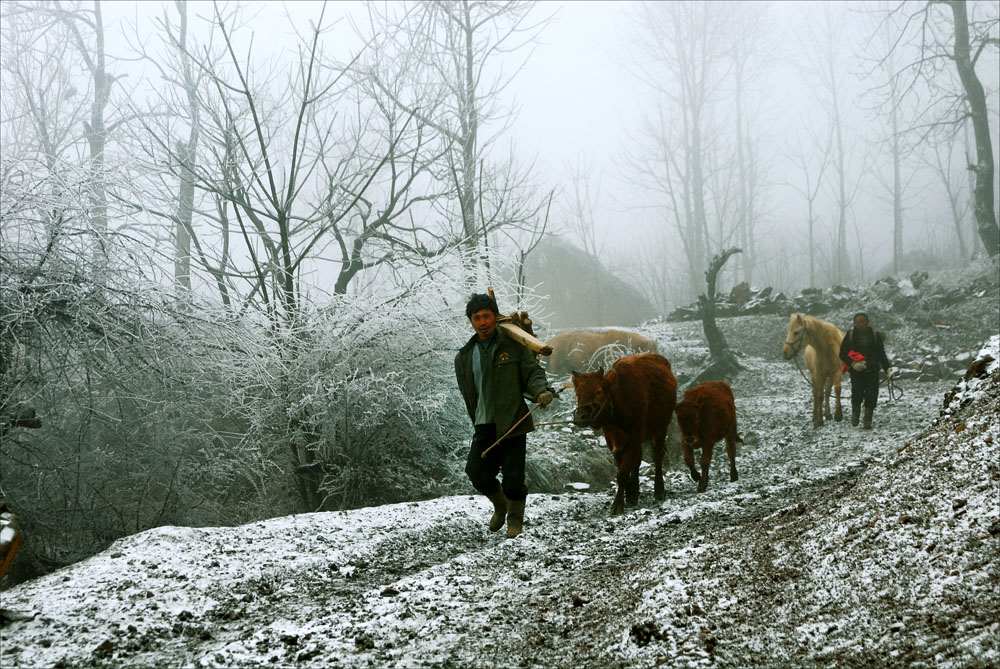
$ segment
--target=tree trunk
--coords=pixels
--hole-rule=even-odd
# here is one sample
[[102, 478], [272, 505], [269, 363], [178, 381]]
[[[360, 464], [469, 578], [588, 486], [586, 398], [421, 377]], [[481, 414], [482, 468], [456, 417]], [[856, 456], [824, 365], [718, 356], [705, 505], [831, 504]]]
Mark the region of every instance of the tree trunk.
[[191, 292], [191, 227], [193, 223], [194, 189], [194, 182], [189, 170], [193, 168], [197, 140], [196, 131], [192, 128], [188, 142], [180, 144], [178, 153], [185, 166], [183, 170], [178, 196], [178, 203], [176, 215], [175, 230], [174, 276], [176, 286], [183, 292]]
[[978, 232], [989, 255], [995, 258], [1000, 252], [1000, 237], [994, 205], [994, 159], [988, 121], [988, 111], [983, 87], [975, 72], [973, 59], [970, 53], [969, 30], [966, 0], [951, 0], [950, 5], [954, 17], [955, 29], [954, 59], [968, 101], [976, 145], [977, 161], [969, 168], [975, 173], [974, 210]]
[[94, 96], [91, 106], [89, 123], [84, 122], [85, 132], [90, 154], [89, 196], [90, 202], [90, 225], [96, 240], [94, 251], [94, 259], [101, 267], [107, 259], [106, 237], [108, 228], [107, 207], [107, 197], [105, 181], [105, 151], [107, 136], [104, 114], [110, 95], [113, 78], [106, 72], [102, 10], [100, 0], [94, 0], [94, 26], [95, 44], [93, 56], [88, 57], [81, 37], [80, 42], [85, 61], [89, 65], [94, 86]]
[[893, 97], [891, 115], [892, 132], [893, 182], [893, 198], [894, 212], [893, 235], [893, 273], [897, 274], [901, 269], [903, 254], [903, 228], [902, 205], [901, 164], [901, 151], [898, 127], [898, 101], [893, 90]]
[[710, 263], [705, 275], [707, 282], [707, 295], [700, 295], [698, 301], [702, 318], [704, 331], [709, 348], [711, 360], [709, 366], [696, 377], [695, 382], [699, 382], [704, 380], [730, 378], [743, 368], [735, 358], [715, 320], [716, 285], [718, 273], [731, 255], [742, 252], [740, 248], [731, 248], [715, 256]]
[[191, 292], [191, 239], [193, 220], [194, 196], [194, 173], [200, 129], [200, 111], [197, 94], [197, 86], [186, 51], [187, 21], [187, 0], [180, 0], [176, 4], [180, 20], [178, 37], [179, 55], [183, 64], [183, 81], [188, 104], [190, 127], [187, 141], [180, 144], [178, 152], [182, 164], [175, 227], [174, 281], [177, 286], [182, 292]]
[[[735, 105], [737, 164], [739, 190], [738, 188], [737, 220], [738, 232], [743, 248], [749, 248], [749, 213], [748, 172], [744, 148], [742, 102], [742, 73], [739, 62], [737, 65]], [[751, 284], [749, 263], [749, 259], [746, 254], [741, 255], [742, 279]]]
[[814, 239], [815, 215], [813, 209], [813, 199], [810, 198], [808, 204], [808, 241], [809, 263], [809, 288], [816, 288], [815, 273], [815, 261], [816, 249]]
[[[978, 246], [983, 244], [983, 240], [978, 234], [978, 227], [974, 213], [968, 222], [967, 229], [970, 235], [970, 240], [969, 257], [971, 258], [975, 253]], [[966, 183], [969, 208], [971, 209], [976, 197], [976, 177], [975, 172], [971, 169], [965, 169]], [[963, 151], [965, 156], [969, 156], [971, 152], [971, 143], [969, 135], [969, 122], [963, 122]], [[977, 239], [979, 240], [979, 245], [975, 244]]]
[[[105, 162], [107, 131], [104, 115], [114, 78], [106, 71], [105, 42], [101, 1], [94, 0], [93, 19], [81, 17], [76, 13], [56, 5], [57, 17], [67, 28], [90, 74], [94, 88], [89, 121], [83, 121], [84, 135], [89, 149], [88, 190], [90, 231], [95, 240], [92, 256], [96, 268], [105, 266], [108, 256], [106, 241], [108, 225]], [[91, 51], [80, 31], [78, 23], [84, 23], [92, 29], [94, 34], [94, 45]]]
[[[459, 118], [461, 126], [461, 135], [462, 171], [459, 195], [465, 238], [470, 251], [480, 252], [479, 227], [476, 221], [476, 195], [475, 190], [478, 147], [478, 106], [474, 66], [475, 52], [473, 40], [475, 29], [472, 24], [470, 10], [468, 2], [463, 2], [462, 11], [462, 32], [464, 36], [464, 57], [460, 61], [463, 67], [459, 74], [463, 83], [462, 94], [459, 101]], [[480, 257], [481, 262], [485, 259]]]
[[837, 207], [838, 211], [837, 244], [835, 262], [834, 282], [839, 283], [844, 283], [847, 273], [847, 244], [846, 235], [847, 231], [846, 220], [846, 160], [842, 134], [841, 120], [839, 114], [839, 106], [835, 101], [835, 123], [838, 189]]
[[835, 254], [833, 266], [834, 274], [833, 279], [836, 284], [845, 282], [848, 270], [847, 251], [847, 227], [846, 223], [847, 205], [846, 180], [847, 162], [843, 136], [843, 121], [840, 111], [838, 76], [834, 57], [830, 55], [827, 63], [831, 101], [830, 121], [835, 142], [834, 150], [835, 152], [834, 163], [837, 174], [837, 202], [838, 218]]
[[698, 261], [697, 270], [703, 266], [706, 258], [708, 233], [707, 228], [707, 217], [705, 207], [704, 164], [703, 166], [700, 106], [694, 119], [692, 139], [692, 178], [694, 225], [694, 248]]
[[959, 246], [959, 255], [963, 261], [968, 260], [970, 256], [964, 239], [963, 222], [963, 217], [959, 206], [957, 194], [953, 192], [953, 189], [950, 183], [945, 183], [957, 239]]

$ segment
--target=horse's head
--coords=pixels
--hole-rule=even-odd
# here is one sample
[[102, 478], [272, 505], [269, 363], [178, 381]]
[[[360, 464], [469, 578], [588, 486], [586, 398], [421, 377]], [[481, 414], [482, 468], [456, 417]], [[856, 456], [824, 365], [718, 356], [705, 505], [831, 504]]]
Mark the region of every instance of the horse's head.
[[596, 372], [584, 373], [572, 372], [572, 382], [577, 398], [577, 407], [574, 413], [573, 420], [576, 425], [593, 428], [598, 426], [602, 419], [607, 417], [611, 408], [611, 381], [605, 377], [603, 367]]
[[787, 360], [794, 358], [807, 344], [809, 334], [806, 321], [801, 314], [793, 314], [789, 321], [786, 338], [781, 350], [782, 357]]

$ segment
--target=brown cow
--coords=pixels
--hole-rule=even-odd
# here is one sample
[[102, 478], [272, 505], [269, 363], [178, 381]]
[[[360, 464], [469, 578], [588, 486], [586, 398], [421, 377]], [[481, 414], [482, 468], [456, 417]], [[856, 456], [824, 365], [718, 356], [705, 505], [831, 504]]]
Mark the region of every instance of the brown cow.
[[[587, 371], [596, 353], [602, 348], [608, 346], [636, 353], [644, 352], [658, 353], [657, 342], [640, 334], [614, 329], [601, 332], [566, 331], [555, 336], [547, 343], [554, 349], [548, 359], [547, 372], [551, 374], [564, 374], [574, 371]], [[615, 357], [621, 357], [622, 350], [617, 350]]]
[[[698, 491], [703, 492], [707, 489], [709, 468], [715, 443], [724, 437], [730, 465], [730, 481], [738, 481], [738, 475], [735, 464], [735, 444], [743, 440], [738, 436], [733, 392], [725, 381], [706, 381], [684, 392], [683, 400], [676, 406], [677, 422], [681, 432], [684, 459], [689, 468], [692, 479], [698, 483]], [[694, 466], [693, 448], [702, 450], [700, 476]]]
[[665, 438], [675, 405], [677, 384], [668, 360], [657, 354], [645, 353], [621, 358], [615, 362], [611, 370], [605, 375], [603, 369], [589, 373], [573, 373], [572, 380], [577, 397], [577, 408], [574, 414], [574, 422], [578, 425], [601, 429], [618, 467], [616, 496], [612, 506], [611, 515], [623, 513], [626, 500], [629, 506], [637, 506], [639, 491], [638, 473], [642, 457], [642, 443], [647, 440], [652, 440], [655, 469], [654, 497], [659, 501], [665, 498], [662, 468]]

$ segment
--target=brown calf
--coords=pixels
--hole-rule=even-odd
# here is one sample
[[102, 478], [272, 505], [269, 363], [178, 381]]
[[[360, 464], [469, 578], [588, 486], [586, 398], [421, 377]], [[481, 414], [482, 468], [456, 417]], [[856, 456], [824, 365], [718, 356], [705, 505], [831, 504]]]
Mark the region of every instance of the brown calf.
[[[730, 481], [738, 481], [738, 475], [735, 463], [735, 444], [742, 441], [738, 434], [733, 393], [729, 385], [723, 381], [707, 381], [685, 391], [683, 399], [676, 407], [677, 422], [681, 432], [684, 459], [689, 468], [692, 479], [698, 483], [698, 492], [707, 490], [709, 469], [715, 443], [725, 437], [730, 467]], [[700, 461], [701, 467], [700, 476], [694, 465], [693, 450], [700, 448], [702, 452]]]

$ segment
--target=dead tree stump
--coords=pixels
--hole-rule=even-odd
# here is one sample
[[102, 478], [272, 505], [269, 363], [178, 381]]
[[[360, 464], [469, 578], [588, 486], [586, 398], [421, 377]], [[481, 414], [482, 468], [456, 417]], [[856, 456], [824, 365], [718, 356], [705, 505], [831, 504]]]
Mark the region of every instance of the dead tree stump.
[[731, 248], [715, 256], [705, 273], [707, 284], [707, 294], [698, 295], [699, 310], [703, 324], [703, 328], [710, 352], [710, 362], [707, 368], [696, 376], [691, 385], [707, 380], [729, 380], [744, 368], [737, 360], [716, 323], [715, 319], [716, 289], [717, 275], [729, 258], [735, 254], [741, 252], [741, 248]]

